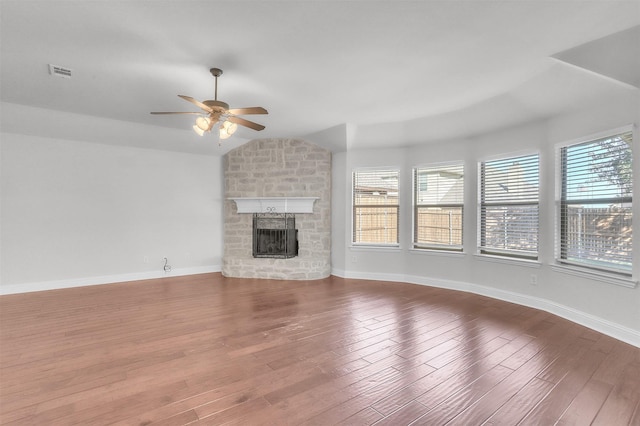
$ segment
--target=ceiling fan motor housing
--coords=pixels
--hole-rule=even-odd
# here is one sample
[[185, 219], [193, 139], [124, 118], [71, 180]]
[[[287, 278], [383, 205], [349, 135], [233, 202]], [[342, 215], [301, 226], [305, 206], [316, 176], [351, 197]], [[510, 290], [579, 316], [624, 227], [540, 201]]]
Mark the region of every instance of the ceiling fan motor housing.
[[206, 105], [215, 111], [216, 110], [220, 111], [221, 113], [225, 112], [229, 109], [229, 105], [226, 103], [221, 101], [215, 100], [206, 100], [202, 102], [202, 103]]

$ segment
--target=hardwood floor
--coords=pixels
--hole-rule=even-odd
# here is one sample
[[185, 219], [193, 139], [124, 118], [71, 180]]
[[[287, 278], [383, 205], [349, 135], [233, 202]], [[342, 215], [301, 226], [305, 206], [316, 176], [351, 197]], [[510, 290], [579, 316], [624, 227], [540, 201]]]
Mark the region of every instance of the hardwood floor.
[[309, 282], [233, 279], [216, 274], [200, 275], [4, 296], [0, 297], [0, 422], [5, 425], [146, 425], [219, 424], [270, 425], [369, 425], [517, 425], [640, 425], [640, 349], [541, 311], [471, 294], [407, 284], [332, 278]]

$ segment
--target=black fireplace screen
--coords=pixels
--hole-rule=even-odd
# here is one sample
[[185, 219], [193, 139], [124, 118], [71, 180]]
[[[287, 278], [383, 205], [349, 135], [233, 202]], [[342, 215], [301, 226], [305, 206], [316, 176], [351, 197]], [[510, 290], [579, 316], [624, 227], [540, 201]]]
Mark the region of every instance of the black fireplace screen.
[[286, 214], [268, 213], [264, 214], [256, 213], [253, 218], [253, 257], [258, 258], [291, 258], [297, 256], [298, 252], [297, 229], [295, 229], [295, 216], [292, 214]]

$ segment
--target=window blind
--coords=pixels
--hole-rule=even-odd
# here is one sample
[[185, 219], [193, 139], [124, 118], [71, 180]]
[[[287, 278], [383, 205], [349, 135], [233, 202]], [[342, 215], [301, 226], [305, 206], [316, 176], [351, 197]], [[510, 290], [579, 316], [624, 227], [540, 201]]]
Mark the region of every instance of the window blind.
[[399, 171], [391, 169], [382, 169], [378, 170], [358, 170], [353, 172], [353, 229], [352, 242], [357, 243], [386, 245], [393, 244], [398, 244], [398, 226], [399, 216], [398, 189]]
[[536, 259], [538, 254], [539, 200], [539, 156], [535, 155], [508, 158], [480, 163], [480, 239], [479, 244], [481, 253]]
[[567, 146], [560, 149], [560, 177], [562, 184], [560, 202], [559, 262], [572, 263], [586, 267], [630, 274], [632, 265], [632, 193], [633, 189], [632, 168], [632, 132], [627, 132], [600, 139]]
[[413, 169], [414, 195], [414, 248], [424, 248], [462, 251], [463, 236], [464, 170], [464, 164], [455, 164], [444, 166], [432, 166], [418, 167]]

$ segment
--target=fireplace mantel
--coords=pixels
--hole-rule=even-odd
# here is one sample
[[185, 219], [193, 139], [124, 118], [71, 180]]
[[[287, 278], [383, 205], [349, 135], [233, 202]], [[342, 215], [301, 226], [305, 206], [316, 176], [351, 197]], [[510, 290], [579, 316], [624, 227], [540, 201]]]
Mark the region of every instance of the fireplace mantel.
[[236, 203], [238, 213], [313, 213], [313, 209], [314, 201], [320, 197], [244, 197], [240, 198], [228, 198]]

